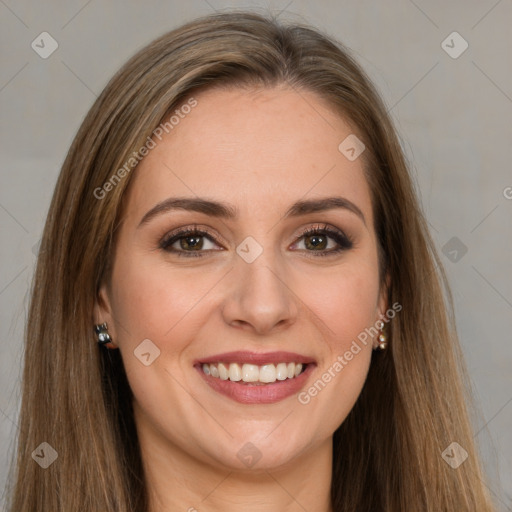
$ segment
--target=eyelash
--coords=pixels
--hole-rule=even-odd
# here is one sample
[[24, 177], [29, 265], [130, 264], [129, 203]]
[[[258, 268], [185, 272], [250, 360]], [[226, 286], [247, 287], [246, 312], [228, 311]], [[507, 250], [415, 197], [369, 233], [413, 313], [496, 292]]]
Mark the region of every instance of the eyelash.
[[[199, 229], [195, 226], [185, 228], [173, 233], [168, 234], [160, 241], [159, 246], [163, 251], [176, 254], [180, 257], [203, 257], [205, 252], [212, 252], [210, 251], [185, 251], [181, 249], [174, 249], [170, 248], [175, 242], [187, 237], [192, 236], [205, 237], [216, 243], [215, 238], [207, 229]], [[323, 257], [333, 255], [350, 249], [354, 246], [352, 239], [341, 231], [335, 230], [325, 224], [312, 227], [302, 232], [298, 239], [299, 240], [305, 237], [317, 235], [326, 235], [331, 238], [338, 244], [338, 248], [319, 251], [305, 251], [309, 253], [314, 253], [314, 257]]]

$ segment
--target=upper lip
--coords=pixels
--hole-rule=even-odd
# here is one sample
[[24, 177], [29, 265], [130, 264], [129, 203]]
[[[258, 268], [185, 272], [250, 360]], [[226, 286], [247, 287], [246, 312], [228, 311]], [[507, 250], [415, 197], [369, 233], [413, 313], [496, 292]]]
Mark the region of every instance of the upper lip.
[[283, 351], [260, 353], [248, 351], [235, 351], [231, 352], [227, 352], [206, 357], [194, 361], [194, 365], [199, 364], [211, 364], [223, 362], [226, 363], [236, 363], [241, 364], [248, 363], [260, 366], [267, 364], [288, 363], [292, 362], [297, 363], [307, 364], [316, 362], [313, 358], [296, 353]]

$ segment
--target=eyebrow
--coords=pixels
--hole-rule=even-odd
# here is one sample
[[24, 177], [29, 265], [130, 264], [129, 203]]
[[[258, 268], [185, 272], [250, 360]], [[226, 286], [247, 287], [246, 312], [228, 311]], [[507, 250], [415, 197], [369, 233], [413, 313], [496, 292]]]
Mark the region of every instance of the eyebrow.
[[[238, 209], [233, 205], [228, 204], [215, 201], [204, 198], [173, 197], [168, 198], [157, 204], [144, 215], [138, 226], [138, 228], [147, 223], [155, 217], [174, 210], [183, 210], [197, 212], [205, 214], [209, 216], [229, 220], [235, 220], [238, 216]], [[288, 209], [283, 218], [289, 218], [336, 209], [345, 209], [357, 215], [363, 222], [366, 226], [366, 221], [364, 215], [358, 206], [344, 197], [336, 196], [303, 200], [298, 200]]]

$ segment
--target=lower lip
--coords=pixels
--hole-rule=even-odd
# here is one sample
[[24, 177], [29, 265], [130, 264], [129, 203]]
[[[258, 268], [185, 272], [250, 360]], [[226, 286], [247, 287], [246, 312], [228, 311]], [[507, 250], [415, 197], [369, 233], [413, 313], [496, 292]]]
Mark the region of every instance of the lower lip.
[[204, 373], [201, 366], [194, 367], [199, 371], [206, 383], [216, 391], [240, 403], [247, 404], [265, 404], [274, 403], [282, 400], [299, 392], [305, 383], [316, 364], [310, 363], [300, 375], [291, 379], [287, 379], [263, 385], [258, 385], [227, 380], [223, 380], [217, 377], [213, 377]]

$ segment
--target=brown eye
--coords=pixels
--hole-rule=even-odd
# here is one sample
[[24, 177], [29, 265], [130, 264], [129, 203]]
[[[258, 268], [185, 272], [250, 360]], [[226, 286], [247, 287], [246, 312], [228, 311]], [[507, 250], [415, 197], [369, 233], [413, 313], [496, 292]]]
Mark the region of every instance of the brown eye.
[[305, 240], [305, 244], [306, 248], [311, 249], [317, 249], [324, 250], [327, 248], [328, 242], [329, 237], [323, 234], [314, 234], [312, 235], [304, 236]]
[[161, 249], [171, 253], [175, 253], [179, 256], [194, 257], [200, 257], [205, 254], [202, 253], [213, 250], [219, 250], [208, 246], [208, 244], [217, 245], [212, 235], [205, 231], [197, 229], [185, 229], [166, 236], [159, 244]]
[[[313, 256], [326, 256], [338, 253], [353, 248], [353, 243], [350, 238], [341, 231], [335, 230], [325, 225], [326, 226], [311, 228], [302, 233], [301, 239], [304, 239], [304, 246], [306, 251], [315, 255]], [[334, 243], [330, 242], [331, 239]]]
[[199, 250], [203, 248], [204, 242], [203, 237], [199, 235], [190, 235], [188, 236], [182, 237], [178, 240], [180, 243], [180, 249], [186, 250], [190, 249], [195, 250]]

